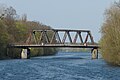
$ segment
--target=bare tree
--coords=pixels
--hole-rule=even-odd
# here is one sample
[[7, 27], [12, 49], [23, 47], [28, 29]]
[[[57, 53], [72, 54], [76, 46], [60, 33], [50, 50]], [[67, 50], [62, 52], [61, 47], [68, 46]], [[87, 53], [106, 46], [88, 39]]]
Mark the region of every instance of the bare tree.
[[7, 5], [1, 4], [0, 5], [0, 19], [3, 19], [5, 16], [5, 11], [7, 7], [5, 6]]
[[11, 6], [9, 7], [5, 6], [7, 5], [1, 4], [0, 5], [0, 19], [6, 18], [7, 19], [15, 19], [17, 15], [16, 12], [16, 10], [12, 7]]
[[17, 14], [16, 15], [16, 10], [12, 7], [11, 6], [5, 10], [5, 14], [7, 19], [14, 19]]
[[21, 18], [22, 21], [26, 22], [27, 20], [27, 14], [23, 14]]

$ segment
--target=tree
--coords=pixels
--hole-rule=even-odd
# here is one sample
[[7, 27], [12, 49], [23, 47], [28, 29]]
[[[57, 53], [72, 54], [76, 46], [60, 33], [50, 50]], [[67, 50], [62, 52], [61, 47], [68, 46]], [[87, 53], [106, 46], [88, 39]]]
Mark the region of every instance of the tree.
[[5, 13], [6, 5], [2, 4], [0, 4], [0, 19], [3, 19], [5, 17]]
[[27, 14], [23, 14], [22, 17], [22, 19], [21, 20], [25, 22], [27, 21]]
[[112, 64], [116, 65], [120, 65], [120, 9], [119, 5], [120, 7], [120, 2], [115, 2], [110, 8], [106, 10], [105, 15], [106, 20], [105, 21], [103, 24], [102, 28], [101, 29], [102, 37], [100, 42], [101, 46], [101, 50], [103, 58], [109, 63]]
[[[35, 29], [37, 30], [38, 29], [51, 29], [51, 27], [49, 26], [44, 25], [38, 22], [32, 21], [27, 21], [27, 16], [26, 14], [22, 15], [21, 19], [19, 18], [20, 19], [16, 19], [17, 13], [16, 15], [16, 10], [12, 7], [7, 7], [3, 5], [0, 4], [0, 19], [1, 17], [0, 22], [0, 59], [4, 57], [17, 58], [19, 58], [20, 57], [21, 49], [15, 49], [13, 48], [9, 50], [9, 54], [6, 55], [6, 52], [7, 46], [10, 42], [10, 44], [13, 43], [24, 44], [26, 43], [29, 36], [30, 31], [32, 33], [31, 31]], [[50, 54], [49, 52], [51, 52], [53, 54], [55, 54], [56, 50], [52, 48], [53, 49], [46, 49], [44, 50], [49, 51], [47, 52], [46, 52], [42, 49], [34, 49], [30, 50], [32, 51], [32, 55], [35, 56], [42, 55], [46, 54]], [[53, 34], [51, 33], [48, 35], [52, 37], [50, 34]], [[44, 54], [43, 53], [44, 51]]]

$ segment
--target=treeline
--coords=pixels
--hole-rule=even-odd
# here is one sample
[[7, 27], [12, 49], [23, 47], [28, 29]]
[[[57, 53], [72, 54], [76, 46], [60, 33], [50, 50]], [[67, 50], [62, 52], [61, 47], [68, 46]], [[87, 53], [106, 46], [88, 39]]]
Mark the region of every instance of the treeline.
[[105, 15], [105, 19], [106, 19], [103, 25], [101, 30], [102, 36], [100, 43], [101, 45], [101, 50], [103, 58], [109, 63], [113, 65], [119, 65], [120, 67], [120, 2], [115, 2], [110, 8], [106, 10]]
[[[8, 52], [7, 47], [7, 45], [10, 43], [25, 43], [25, 42], [29, 35], [29, 32], [35, 29], [51, 29], [51, 27], [49, 26], [44, 25], [38, 22], [32, 21], [28, 21], [27, 19], [27, 15], [25, 14], [21, 16], [18, 15], [16, 11], [13, 7], [5, 7], [5, 6], [0, 4], [0, 59], [9, 58], [20, 58], [21, 49], [13, 49], [11, 48]], [[56, 53], [56, 49], [54, 48], [38, 48], [36, 49], [32, 48], [31, 51], [31, 56], [47, 55], [54, 54]]]

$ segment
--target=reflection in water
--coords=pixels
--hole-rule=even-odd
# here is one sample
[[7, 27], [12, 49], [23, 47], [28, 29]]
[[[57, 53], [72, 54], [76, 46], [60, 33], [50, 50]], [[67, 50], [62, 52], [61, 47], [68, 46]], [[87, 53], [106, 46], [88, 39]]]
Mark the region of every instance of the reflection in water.
[[38, 57], [32, 58], [28, 60], [29, 59], [22, 59], [24, 60], [19, 59], [15, 60], [4, 60], [0, 61], [0, 80], [35, 80], [119, 80], [120, 67], [115, 67], [107, 65], [101, 58], [95, 60], [91, 60], [91, 54], [89, 53], [58, 53], [57, 55], [53, 56], [48, 56]]

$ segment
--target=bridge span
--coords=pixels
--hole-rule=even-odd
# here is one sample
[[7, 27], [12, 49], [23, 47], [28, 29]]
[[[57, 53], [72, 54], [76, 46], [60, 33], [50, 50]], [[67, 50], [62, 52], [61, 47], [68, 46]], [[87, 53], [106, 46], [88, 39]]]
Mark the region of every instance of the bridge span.
[[98, 58], [98, 51], [99, 45], [96, 43], [95, 43], [92, 35], [90, 31], [88, 30], [75, 30], [59, 29], [44, 29], [42, 30], [35, 30], [31, 31], [28, 37], [24, 43], [13, 43], [9, 44], [8, 48], [19, 48], [26, 49], [33, 48], [48, 47], [56, 47], [54, 48], [64, 47], [79, 48], [91, 48], [92, 56], [92, 58]]
[[62, 47], [75, 48], [97, 48], [95, 49], [99, 48], [99, 45], [95, 44], [97, 45], [87, 45], [73, 44], [43, 44], [45, 45], [39, 44], [12, 44], [8, 46], [11, 48], [29, 48], [27, 47], [31, 48], [35, 48], [46, 47], [52, 47], [57, 48]]

